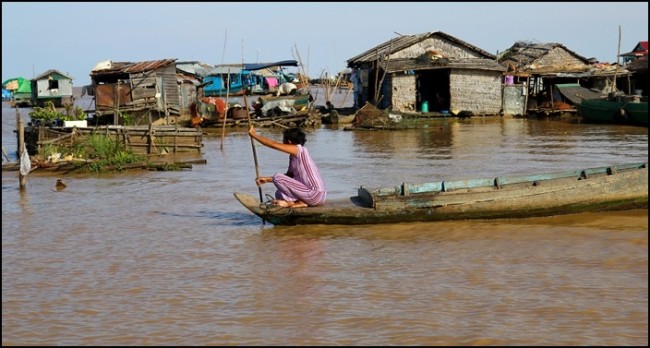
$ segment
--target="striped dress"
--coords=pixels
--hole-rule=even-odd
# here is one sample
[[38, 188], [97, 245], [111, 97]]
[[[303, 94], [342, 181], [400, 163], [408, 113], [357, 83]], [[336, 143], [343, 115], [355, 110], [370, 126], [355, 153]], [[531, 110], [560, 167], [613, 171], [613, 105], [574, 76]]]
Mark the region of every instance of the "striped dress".
[[280, 173], [273, 174], [273, 182], [277, 189], [274, 197], [287, 201], [301, 201], [310, 206], [314, 206], [321, 205], [325, 202], [327, 193], [326, 188], [319, 171], [307, 149], [298, 144], [298, 152], [297, 156], [290, 155], [289, 160], [288, 173], [292, 173], [293, 177]]

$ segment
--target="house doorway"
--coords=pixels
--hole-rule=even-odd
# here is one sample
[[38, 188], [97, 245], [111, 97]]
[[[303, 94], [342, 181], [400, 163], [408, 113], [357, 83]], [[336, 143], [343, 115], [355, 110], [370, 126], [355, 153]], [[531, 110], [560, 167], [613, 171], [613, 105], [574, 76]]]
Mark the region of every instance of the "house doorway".
[[450, 69], [435, 69], [431, 70], [424, 70], [416, 72], [416, 88], [417, 92], [416, 103], [416, 109], [421, 112], [423, 102], [427, 102], [429, 111], [435, 112], [439, 112], [442, 110], [449, 110], [450, 102], [450, 92], [449, 88], [450, 84]]

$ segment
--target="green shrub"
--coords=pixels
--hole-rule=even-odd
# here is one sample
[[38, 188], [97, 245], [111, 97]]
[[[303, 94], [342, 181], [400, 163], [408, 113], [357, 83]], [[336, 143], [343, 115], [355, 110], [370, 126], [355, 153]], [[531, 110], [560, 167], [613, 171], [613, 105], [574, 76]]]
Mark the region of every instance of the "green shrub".
[[49, 122], [56, 120], [72, 121], [77, 120], [86, 120], [86, 115], [82, 108], [78, 106], [74, 107], [71, 105], [65, 105], [65, 113], [59, 112], [52, 101], [46, 101], [43, 107], [33, 107], [33, 110], [29, 114], [32, 120], [39, 121], [44, 123]]

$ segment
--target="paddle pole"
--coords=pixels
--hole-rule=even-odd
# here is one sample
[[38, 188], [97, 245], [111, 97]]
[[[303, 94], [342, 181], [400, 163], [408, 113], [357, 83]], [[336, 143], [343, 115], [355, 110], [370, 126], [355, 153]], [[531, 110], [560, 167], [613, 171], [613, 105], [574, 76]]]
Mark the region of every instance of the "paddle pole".
[[[253, 156], [254, 160], [256, 175], [256, 179], [259, 179], [260, 176], [259, 171], [259, 167], [254, 140], [253, 138], [249, 136], [251, 143]], [[252, 125], [252, 121], [250, 115], [250, 113], [248, 107], [247, 98], [245, 92], [243, 97], [244, 101], [244, 109], [246, 112], [248, 120], [249, 126], [249, 130]], [[263, 195], [261, 186], [258, 183], [258, 189], [260, 201], [260, 203], [263, 203]], [[263, 224], [265, 224], [265, 220], [263, 218]]]

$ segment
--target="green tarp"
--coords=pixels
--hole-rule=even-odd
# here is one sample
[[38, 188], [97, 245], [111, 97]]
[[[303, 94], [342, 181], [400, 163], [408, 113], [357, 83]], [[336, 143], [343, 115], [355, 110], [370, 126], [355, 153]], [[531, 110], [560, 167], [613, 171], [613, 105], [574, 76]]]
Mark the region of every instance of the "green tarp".
[[6, 80], [2, 83], [3, 88], [10, 91], [15, 94], [16, 93], [31, 93], [31, 81], [21, 77], [16, 77], [18, 78], [13, 78]]

